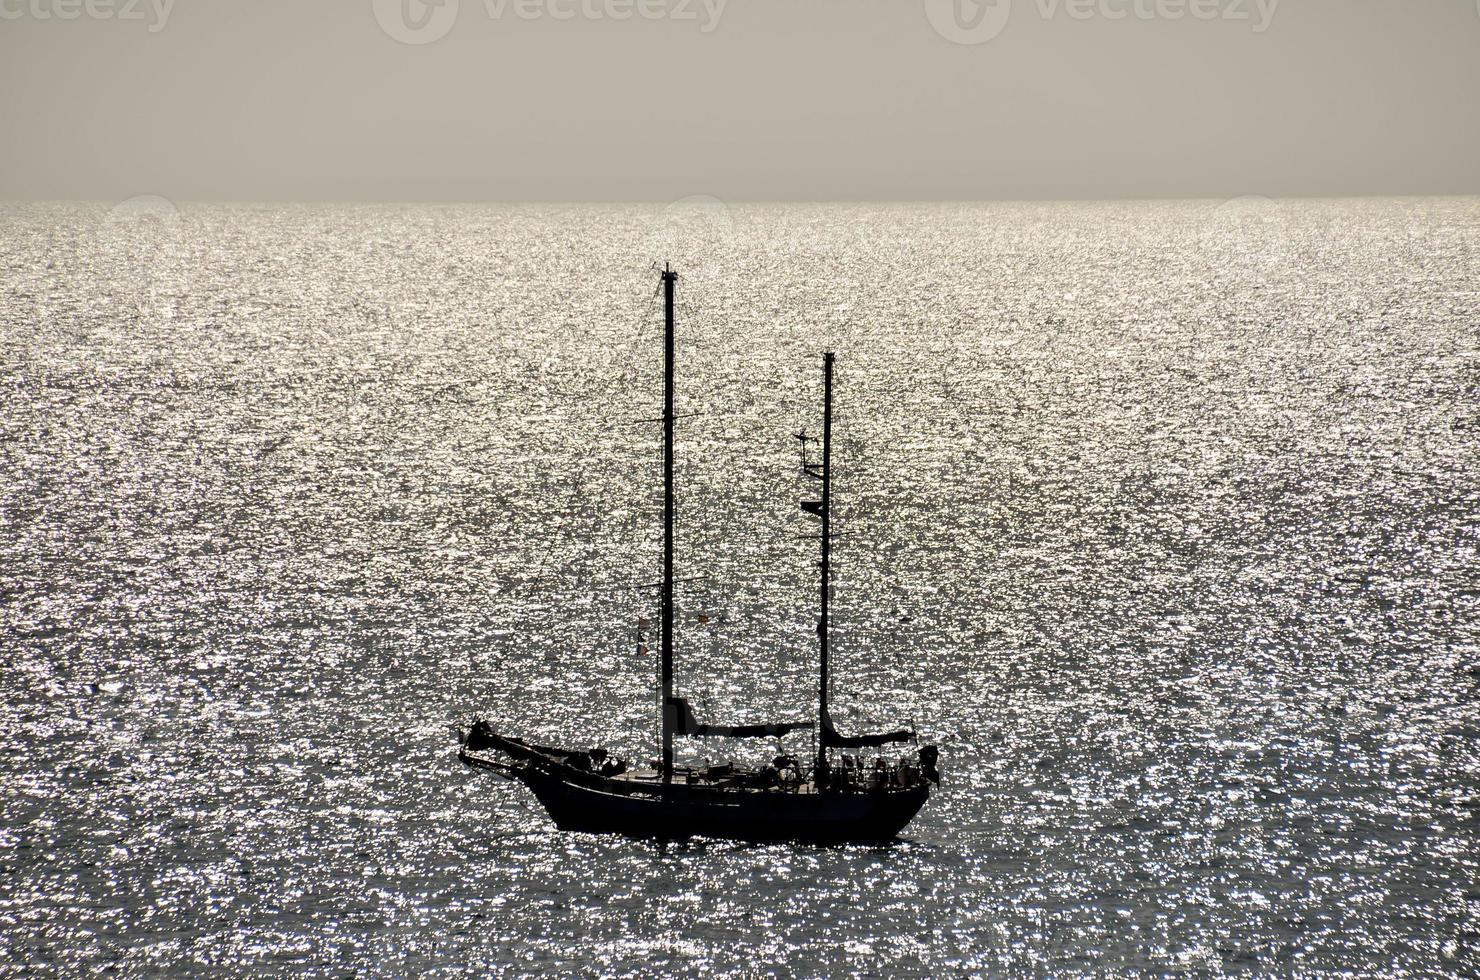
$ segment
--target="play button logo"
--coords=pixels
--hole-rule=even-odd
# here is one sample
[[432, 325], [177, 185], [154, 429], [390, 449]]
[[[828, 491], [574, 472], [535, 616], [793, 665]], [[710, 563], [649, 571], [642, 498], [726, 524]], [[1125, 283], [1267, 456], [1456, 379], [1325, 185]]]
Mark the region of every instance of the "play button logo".
[[457, 18], [459, 0], [372, 0], [375, 17], [384, 33], [398, 42], [410, 45], [422, 45], [441, 39], [450, 31]]
[[951, 42], [964, 45], [982, 44], [997, 37], [1006, 28], [1011, 12], [1011, 0], [923, 0], [927, 19], [938, 34]]

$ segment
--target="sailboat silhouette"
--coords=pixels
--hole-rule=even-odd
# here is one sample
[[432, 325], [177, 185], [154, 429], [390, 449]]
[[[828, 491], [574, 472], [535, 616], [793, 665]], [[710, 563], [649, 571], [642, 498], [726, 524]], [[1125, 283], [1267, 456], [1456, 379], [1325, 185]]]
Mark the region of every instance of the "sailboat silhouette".
[[[829, 713], [829, 612], [831, 595], [832, 409], [834, 353], [824, 353], [824, 405], [820, 463], [808, 462], [803, 432], [803, 474], [820, 483], [820, 499], [802, 500], [802, 511], [820, 519], [819, 644], [818, 720], [745, 725], [715, 725], [700, 722], [687, 700], [674, 694], [674, 448], [675, 272], [666, 268], [661, 272], [665, 306], [663, 444], [664, 531], [660, 601], [661, 712], [660, 755], [651, 769], [633, 770], [601, 749], [575, 750], [539, 745], [500, 734], [487, 718], [475, 718], [459, 752], [463, 761], [521, 781], [531, 789], [560, 828], [648, 837], [680, 838], [697, 835], [756, 840], [885, 841], [897, 836], [927, 801], [931, 785], [939, 781], [937, 748], [928, 744], [909, 757], [887, 759], [876, 751], [892, 744], [918, 742], [909, 729], [846, 737], [836, 731]], [[808, 728], [818, 731], [817, 752], [810, 765], [790, 755], [778, 755], [770, 765], [756, 770], [731, 763], [698, 768], [675, 766], [674, 737], [778, 738]], [[833, 759], [832, 750], [876, 750], [871, 761], [847, 753]]]

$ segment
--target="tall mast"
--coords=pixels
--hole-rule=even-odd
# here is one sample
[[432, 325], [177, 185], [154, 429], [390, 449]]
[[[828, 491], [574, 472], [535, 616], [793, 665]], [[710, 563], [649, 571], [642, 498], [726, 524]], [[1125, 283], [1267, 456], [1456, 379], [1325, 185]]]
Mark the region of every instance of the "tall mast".
[[674, 371], [675, 349], [674, 292], [676, 273], [666, 266], [662, 274], [665, 321], [664, 356], [663, 462], [664, 497], [663, 562], [661, 589], [660, 636], [661, 664], [661, 771], [664, 782], [671, 781], [673, 768], [673, 736], [676, 712], [673, 702], [673, 656], [674, 518], [675, 513], [673, 440], [674, 432]]
[[829, 665], [829, 604], [831, 588], [830, 559], [830, 443], [832, 415], [832, 382], [834, 353], [829, 351], [824, 354], [825, 375], [822, 476], [821, 523], [821, 539], [820, 614], [818, 627], [820, 656], [818, 742], [816, 769], [819, 782], [827, 768], [826, 733], [829, 727], [828, 717]]

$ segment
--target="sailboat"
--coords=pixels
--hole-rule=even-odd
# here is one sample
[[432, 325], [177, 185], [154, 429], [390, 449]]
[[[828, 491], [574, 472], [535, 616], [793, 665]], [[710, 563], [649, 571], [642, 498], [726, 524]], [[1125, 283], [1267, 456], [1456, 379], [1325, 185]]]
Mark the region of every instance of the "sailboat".
[[[477, 716], [461, 742], [460, 759], [522, 783], [532, 791], [559, 829], [669, 839], [699, 836], [754, 841], [792, 841], [825, 843], [886, 842], [895, 839], [924, 805], [938, 780], [938, 748], [929, 744], [903, 756], [884, 757], [884, 747], [919, 741], [910, 729], [845, 737], [835, 729], [829, 713], [829, 609], [831, 596], [832, 424], [833, 352], [824, 353], [824, 401], [820, 464], [807, 460], [807, 435], [801, 432], [803, 473], [821, 484], [820, 499], [802, 500], [801, 509], [821, 521], [818, 712], [816, 720], [750, 725], [701, 724], [687, 700], [674, 694], [675, 517], [674, 460], [675, 272], [666, 266], [660, 273], [664, 298], [663, 511], [662, 575], [659, 590], [661, 715], [660, 756], [646, 768], [634, 769], [602, 749], [572, 749], [541, 745], [500, 733], [489, 719]], [[674, 738], [779, 738], [804, 729], [816, 731], [816, 757], [805, 761], [784, 753], [762, 768], [726, 763], [699, 767], [675, 764]]]

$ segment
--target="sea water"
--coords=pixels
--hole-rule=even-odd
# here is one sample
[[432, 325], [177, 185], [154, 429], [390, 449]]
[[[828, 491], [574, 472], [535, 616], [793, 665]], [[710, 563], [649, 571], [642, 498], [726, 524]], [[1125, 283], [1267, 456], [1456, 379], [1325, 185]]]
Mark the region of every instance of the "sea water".
[[[1480, 579], [1480, 199], [987, 204], [404, 207], [185, 205], [144, 197], [117, 205], [29, 204], [0, 207], [0, 974], [518, 975], [522, 974], [862, 976], [1133, 972], [1470, 976], [1480, 967]], [[815, 709], [816, 547], [795, 432], [821, 430], [822, 351], [836, 351], [834, 720], [848, 733], [909, 724], [942, 749], [943, 784], [895, 846], [827, 848], [704, 841], [658, 844], [556, 831], [527, 790], [458, 764], [456, 736], [476, 711], [532, 741], [606, 747], [640, 765], [656, 751], [655, 630], [660, 520], [661, 303], [658, 268], [678, 269], [678, 688], [711, 723], [807, 719]], [[724, 760], [735, 747], [695, 740], [680, 758]]]

